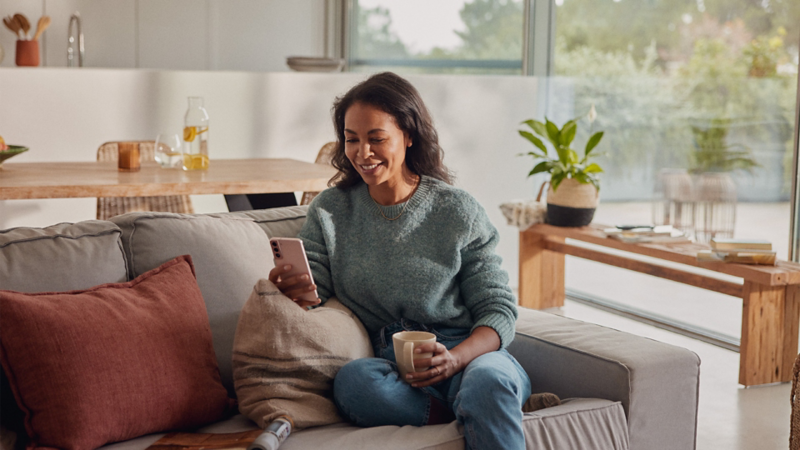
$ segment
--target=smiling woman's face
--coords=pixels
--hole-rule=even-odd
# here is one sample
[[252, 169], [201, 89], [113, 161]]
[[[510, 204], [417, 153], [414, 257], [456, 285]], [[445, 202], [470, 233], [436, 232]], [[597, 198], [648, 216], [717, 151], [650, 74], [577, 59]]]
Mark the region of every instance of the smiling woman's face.
[[373, 106], [357, 102], [346, 110], [344, 121], [345, 154], [367, 185], [378, 188], [395, 190], [403, 188], [413, 176], [405, 164], [406, 148], [412, 144], [408, 134], [398, 127], [393, 116]]

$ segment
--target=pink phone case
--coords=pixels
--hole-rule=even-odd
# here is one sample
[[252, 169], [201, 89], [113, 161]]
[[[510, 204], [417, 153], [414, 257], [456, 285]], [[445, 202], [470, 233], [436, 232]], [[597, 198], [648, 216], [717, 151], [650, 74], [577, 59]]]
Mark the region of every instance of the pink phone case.
[[[272, 238], [270, 240], [275, 266], [292, 265], [292, 269], [285, 276], [291, 276], [303, 274], [307, 274], [313, 285], [313, 278], [304, 248], [302, 240], [294, 238]], [[318, 297], [316, 290], [300, 295], [300, 299], [312, 302], [316, 302]]]

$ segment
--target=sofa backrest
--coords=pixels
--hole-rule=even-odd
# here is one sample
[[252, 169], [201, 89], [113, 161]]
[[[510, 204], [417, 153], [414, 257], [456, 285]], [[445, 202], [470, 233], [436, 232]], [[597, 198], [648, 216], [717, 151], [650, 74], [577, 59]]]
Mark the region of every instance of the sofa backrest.
[[[266, 278], [273, 265], [268, 239], [272, 237], [296, 237], [305, 220], [307, 205], [246, 212], [190, 215], [144, 212], [129, 213], [104, 221], [89, 220], [73, 224], [65, 223], [45, 228], [22, 227], [0, 231], [0, 289], [28, 292], [63, 291], [86, 289], [100, 284], [127, 281], [175, 257], [185, 254], [192, 256], [199, 285], [205, 300], [211, 326], [214, 346], [223, 383], [233, 397], [231, 358], [233, 339], [240, 311], [259, 278]], [[0, 370], [0, 401], [0, 425], [22, 433], [21, 414], [13, 398], [4, 373]]]
[[307, 207], [287, 207], [241, 213], [226, 213], [203, 215], [143, 212], [120, 215], [109, 219], [122, 230], [122, 243], [127, 259], [130, 280], [180, 255], [190, 254], [194, 263], [198, 284], [205, 301], [211, 327], [214, 347], [223, 384], [234, 395], [231, 361], [233, 341], [240, 311], [258, 280], [267, 277], [273, 266], [269, 238], [274, 236], [295, 237], [305, 219]]
[[84, 289], [103, 283], [127, 281], [127, 271], [126, 262], [121, 240], [121, 229], [111, 222], [90, 220], [73, 224], [63, 223], [44, 228], [16, 228], [0, 231], [0, 289], [28, 292], [62, 291]]

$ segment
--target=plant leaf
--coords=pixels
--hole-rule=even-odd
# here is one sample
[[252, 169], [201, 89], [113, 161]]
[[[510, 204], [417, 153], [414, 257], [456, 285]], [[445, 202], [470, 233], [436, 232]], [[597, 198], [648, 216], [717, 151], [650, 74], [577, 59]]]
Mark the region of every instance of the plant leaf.
[[577, 129], [577, 124], [573, 119], [564, 125], [561, 131], [560, 136], [560, 141], [563, 146], [569, 147], [575, 137]]
[[538, 173], [547, 172], [551, 170], [554, 164], [550, 161], [543, 161], [536, 165], [531, 171], [528, 175], [528, 177], [532, 176]]
[[551, 177], [550, 183], [553, 190], [555, 192], [561, 183], [566, 177], [566, 173], [561, 173], [557, 174], [553, 173]]
[[532, 143], [537, 147], [543, 151], [546, 156], [548, 152], [544, 143], [538, 138], [531, 133], [523, 130], [518, 130], [519, 134], [526, 139]]
[[573, 179], [583, 184], [587, 184], [591, 182], [590, 181], [586, 174], [581, 172], [580, 172], [573, 174]]
[[604, 132], [600, 131], [591, 136], [586, 145], [585, 151], [585, 155], [588, 156], [591, 151], [598, 145], [604, 134]]
[[557, 148], [560, 144], [560, 136], [561, 132], [558, 128], [557, 125], [546, 118], [546, 126], [545, 124], [547, 135], [552, 144]]
[[596, 163], [592, 163], [583, 170], [583, 172], [588, 173], [596, 173], [603, 172], [603, 169], [597, 164]]
[[579, 157], [576, 151], [571, 149], [567, 149], [568, 161], [570, 165], [575, 165], [579, 163]]
[[538, 135], [546, 138], [548, 136], [545, 124], [539, 121], [532, 119], [521, 122], [527, 125]]

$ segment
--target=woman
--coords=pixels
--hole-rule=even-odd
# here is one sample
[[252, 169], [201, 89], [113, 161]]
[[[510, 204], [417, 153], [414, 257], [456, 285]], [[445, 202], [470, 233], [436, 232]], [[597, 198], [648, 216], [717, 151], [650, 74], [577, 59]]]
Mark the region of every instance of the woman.
[[[323, 301], [335, 296], [361, 319], [371, 336], [376, 357], [352, 361], [341, 369], [334, 380], [334, 399], [342, 414], [359, 426], [444, 424], [455, 417], [463, 426], [468, 449], [523, 449], [525, 445], [521, 424], [523, 405], [530, 395], [530, 379], [505, 348], [514, 338], [516, 303], [495, 250], [499, 236], [480, 204], [464, 191], [453, 187], [431, 118], [415, 87], [394, 73], [380, 73], [367, 79], [336, 100], [332, 111], [339, 144], [332, 162], [339, 172], [332, 180], [335, 187], [326, 190], [314, 199], [301, 233], [316, 285], [311, 285], [306, 276], [281, 278], [285, 268], [274, 268], [269, 277], [290, 299], [315, 288]], [[417, 347], [416, 353], [433, 352], [432, 358], [417, 360], [427, 370], [409, 374], [407, 381], [400, 379], [395, 363], [391, 334], [405, 330], [422, 330], [434, 333], [438, 342]]]

